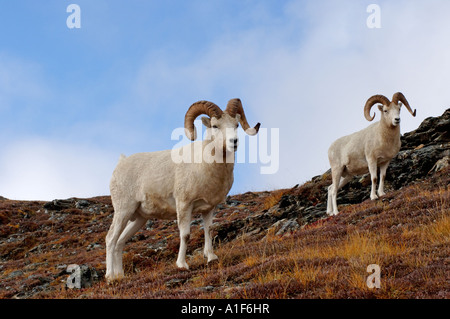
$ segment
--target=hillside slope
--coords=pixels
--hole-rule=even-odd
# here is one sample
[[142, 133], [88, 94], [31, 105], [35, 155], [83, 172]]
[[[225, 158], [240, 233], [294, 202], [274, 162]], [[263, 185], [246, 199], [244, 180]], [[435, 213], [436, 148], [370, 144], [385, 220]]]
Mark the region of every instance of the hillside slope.
[[[8, 200], [0, 197], [0, 297], [5, 298], [450, 298], [450, 194], [449, 190], [450, 176], [450, 108], [442, 116], [426, 119], [417, 130], [404, 134], [401, 150], [388, 169], [386, 187], [387, 195], [376, 201], [369, 201], [370, 181], [368, 175], [357, 177], [339, 192], [338, 199], [341, 213], [333, 218], [326, 215], [326, 188], [331, 183], [330, 172], [325, 173], [300, 186], [288, 189], [254, 193], [250, 192], [230, 197], [216, 209], [213, 230], [215, 251], [220, 261], [208, 266], [202, 255], [203, 235], [200, 218], [193, 220], [187, 260], [192, 270], [184, 271], [176, 269], [175, 263], [179, 242], [176, 221], [151, 220], [131, 240], [125, 247], [124, 264], [126, 279], [109, 286], [103, 278], [105, 270], [105, 237], [114, 213], [108, 196], [85, 199], [75, 198], [45, 202]], [[70, 289], [66, 287], [69, 275], [66, 270], [70, 264], [81, 265], [83, 289]], [[381, 270], [381, 289], [369, 289], [366, 284], [368, 273], [366, 267], [371, 264], [378, 264]]]

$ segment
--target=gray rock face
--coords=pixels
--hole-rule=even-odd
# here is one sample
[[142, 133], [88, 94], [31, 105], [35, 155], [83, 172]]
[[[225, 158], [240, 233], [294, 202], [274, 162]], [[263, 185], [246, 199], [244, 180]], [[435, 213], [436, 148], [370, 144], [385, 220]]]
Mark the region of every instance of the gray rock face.
[[425, 177], [434, 171], [442, 169], [449, 161], [444, 159], [450, 157], [450, 109], [448, 109], [439, 117], [432, 117], [425, 119], [419, 127], [414, 131], [404, 134], [401, 139], [402, 146], [400, 151], [390, 164], [387, 172], [386, 181], [390, 183], [395, 190], [418, 179]]
[[46, 203], [42, 206], [46, 209], [54, 211], [57, 211], [65, 209], [70, 208], [75, 205], [75, 200], [73, 199], [68, 199], [64, 200], [58, 199], [56, 199], [54, 200]]

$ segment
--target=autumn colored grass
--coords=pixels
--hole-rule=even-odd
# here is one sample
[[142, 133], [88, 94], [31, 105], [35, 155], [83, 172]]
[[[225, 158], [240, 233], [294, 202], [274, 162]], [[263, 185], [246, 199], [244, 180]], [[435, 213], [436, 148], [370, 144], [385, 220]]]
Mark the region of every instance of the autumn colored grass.
[[[96, 214], [74, 209], [57, 213], [45, 213], [41, 203], [2, 202], [2, 234], [0, 274], [0, 297], [65, 298], [450, 298], [448, 257], [450, 253], [450, 212], [449, 169], [434, 177], [389, 193], [378, 201], [368, 201], [343, 207], [339, 215], [322, 219], [299, 229], [291, 234], [282, 236], [262, 228], [256, 235], [246, 236], [247, 227], [236, 228], [233, 240], [215, 240], [214, 245], [219, 261], [208, 266], [202, 253], [203, 231], [200, 223], [192, 225], [188, 255], [189, 271], [178, 270], [175, 265], [179, 241], [176, 224], [171, 221], [157, 221], [137, 233], [125, 247], [124, 259], [125, 279], [110, 285], [102, 278], [90, 288], [78, 289], [66, 289], [65, 282], [67, 275], [64, 271], [64, 265], [86, 263], [96, 268], [102, 277], [105, 270], [104, 237], [111, 221], [112, 211], [108, 197], [91, 199], [99, 208]], [[241, 204], [217, 212], [216, 223], [230, 223], [242, 221], [253, 214], [260, 214], [274, 206], [288, 190], [273, 193], [247, 194], [237, 196]], [[378, 264], [381, 270], [381, 289], [367, 288], [367, 267], [371, 264]], [[318, 193], [309, 182], [308, 194]], [[90, 248], [95, 242], [101, 248]], [[294, 192], [306, 192], [300, 188]]]
[[265, 210], [272, 208], [272, 207], [278, 203], [285, 192], [285, 190], [275, 190], [268, 196], [264, 199], [263, 208]]

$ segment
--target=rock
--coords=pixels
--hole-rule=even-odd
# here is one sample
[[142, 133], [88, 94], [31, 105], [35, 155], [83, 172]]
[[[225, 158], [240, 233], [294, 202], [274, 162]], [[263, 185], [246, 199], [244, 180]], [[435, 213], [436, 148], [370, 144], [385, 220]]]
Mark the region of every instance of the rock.
[[226, 200], [225, 204], [232, 207], [235, 206], [237, 206], [241, 204], [241, 202], [237, 200], [231, 199], [229, 195]]
[[268, 232], [276, 233], [274, 234], [277, 236], [281, 236], [286, 235], [289, 231], [289, 233], [295, 231], [300, 228], [300, 226], [297, 222], [296, 219], [282, 219], [273, 224], [270, 228], [269, 226]]
[[74, 203], [74, 200], [72, 199], [61, 200], [55, 199], [55, 200], [48, 202], [43, 205], [43, 208], [50, 210], [53, 210], [58, 211], [72, 207]]
[[434, 144], [450, 140], [450, 109], [447, 109], [442, 116], [438, 117], [430, 117], [425, 119], [416, 130], [406, 133], [401, 137], [402, 143], [402, 149], [408, 149], [415, 148], [421, 144], [428, 145], [433, 142]]
[[34, 252], [38, 252], [39, 254], [44, 246], [43, 244], [38, 244], [40, 245], [35, 246], [29, 250], [29, 253]]
[[215, 240], [219, 240], [223, 242], [227, 242], [232, 240], [238, 236], [242, 231], [245, 227], [246, 221], [242, 220], [236, 220], [234, 221], [228, 222], [221, 224], [213, 224], [211, 228], [211, 230], [217, 233]]
[[153, 229], [152, 228], [155, 222], [153, 221], [155, 220], [150, 219], [148, 220], [147, 221], [145, 227], [146, 231], [147, 230]]
[[95, 207], [91, 207], [87, 210], [91, 213], [97, 214], [100, 213], [100, 207], [96, 206]]
[[236, 238], [238, 239], [243, 239], [250, 238], [255, 235], [260, 233], [263, 230], [260, 228], [256, 228], [247, 232], [243, 233]]
[[10, 273], [6, 276], [7, 279], [14, 278], [20, 276], [21, 276], [25, 273], [24, 272], [20, 270], [15, 270], [17, 271], [14, 271]]
[[163, 239], [155, 243], [151, 243], [147, 245], [147, 248], [153, 251], [154, 252], [156, 252], [164, 250], [167, 246], [167, 239]]
[[103, 248], [103, 246], [99, 244], [96, 241], [95, 243], [89, 244], [87, 247], [87, 251], [96, 250], [94, 249], [99, 249]]
[[168, 280], [165, 284], [166, 287], [171, 288], [177, 287], [180, 286], [185, 283], [187, 279], [173, 278], [175, 279]]
[[291, 206], [296, 204], [296, 202], [293, 196], [285, 195], [283, 195], [280, 200], [278, 204], [278, 208], [281, 209]]
[[66, 271], [67, 267], [67, 265], [65, 264], [59, 264], [55, 267], [57, 268], [55, 269], [62, 270]]
[[99, 281], [100, 277], [96, 269], [86, 264], [81, 265], [69, 265], [66, 271], [69, 275], [66, 282], [66, 287], [71, 289], [74, 288], [86, 288], [90, 287], [95, 283]]
[[93, 283], [98, 282], [100, 278], [98, 277], [100, 277], [96, 269], [95, 268], [88, 265], [81, 265], [81, 286], [84, 287], [91, 287]]
[[446, 162], [445, 158], [450, 155], [450, 142], [435, 145], [437, 144], [428, 145], [418, 149], [402, 150], [392, 161], [388, 168], [386, 179], [386, 182], [390, 183], [395, 189], [397, 189], [410, 183], [415, 180], [426, 177], [431, 171], [436, 168], [436, 165], [442, 169]]
[[80, 200], [76, 202], [75, 207], [79, 209], [82, 209], [87, 207], [92, 204], [88, 201], [86, 200]]
[[446, 156], [439, 160], [438, 160], [429, 172], [429, 173], [434, 172], [438, 172], [447, 167], [450, 165], [450, 157], [448, 156]]
[[297, 224], [301, 226], [307, 224], [311, 223], [326, 216], [326, 208], [324, 203], [322, 203], [316, 206], [311, 206], [303, 210], [298, 216], [296, 220]]

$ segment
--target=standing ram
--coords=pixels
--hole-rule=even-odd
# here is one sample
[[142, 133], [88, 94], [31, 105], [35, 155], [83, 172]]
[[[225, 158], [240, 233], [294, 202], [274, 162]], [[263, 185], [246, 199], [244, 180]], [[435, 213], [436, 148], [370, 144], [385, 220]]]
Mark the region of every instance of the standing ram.
[[370, 116], [370, 111], [373, 105], [377, 103], [382, 103], [378, 107], [381, 113], [381, 120], [360, 131], [340, 138], [333, 143], [328, 150], [328, 154], [332, 175], [332, 184], [328, 189], [328, 196], [327, 213], [330, 215], [338, 215], [337, 200], [337, 194], [338, 190], [348, 183], [354, 175], [360, 175], [370, 172], [372, 185], [370, 197], [373, 201], [378, 198], [376, 193], [377, 175], [378, 166], [380, 169], [380, 180], [378, 190], [378, 196], [384, 196], [384, 181], [387, 169], [390, 162], [396, 155], [400, 149], [401, 144], [400, 137], [400, 110], [403, 103], [412, 116], [416, 116], [416, 110], [412, 111], [407, 100], [401, 92], [398, 92], [393, 95], [392, 102], [383, 95], [375, 95], [368, 99], [364, 108], [364, 113], [365, 117], [368, 121], [372, 121], [376, 115]]
[[260, 126], [259, 122], [254, 128], [249, 127], [240, 99], [231, 99], [228, 104], [226, 110], [222, 111], [216, 104], [206, 101], [196, 102], [189, 108], [185, 116], [185, 133], [191, 141], [196, 139], [194, 120], [203, 113], [210, 117], [202, 117], [202, 122], [207, 128], [207, 138], [202, 141], [197, 141], [176, 149], [156, 152], [138, 153], [128, 157], [122, 156], [113, 173], [110, 185], [111, 197], [115, 212], [114, 217], [106, 238], [106, 279], [111, 280], [123, 278], [122, 254], [125, 243], [151, 218], [170, 219], [177, 219], [180, 236], [180, 247], [176, 265], [180, 268], [189, 269], [185, 259], [191, 221], [193, 214], [201, 214], [203, 219], [205, 240], [204, 254], [209, 262], [218, 258], [213, 251], [211, 237], [209, 231], [212, 221], [214, 207], [225, 199], [233, 183], [234, 156], [238, 145], [237, 127], [239, 122], [248, 135], [257, 135]]

